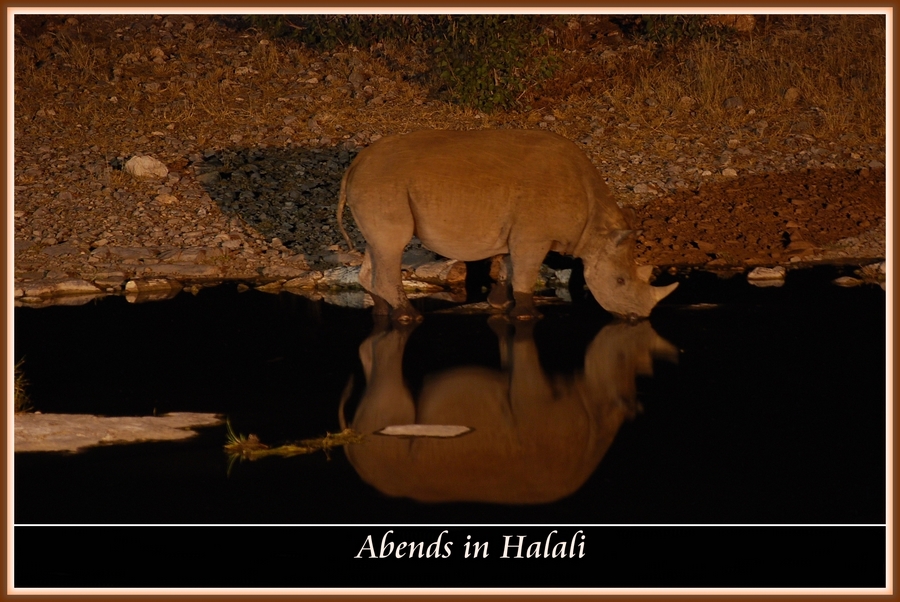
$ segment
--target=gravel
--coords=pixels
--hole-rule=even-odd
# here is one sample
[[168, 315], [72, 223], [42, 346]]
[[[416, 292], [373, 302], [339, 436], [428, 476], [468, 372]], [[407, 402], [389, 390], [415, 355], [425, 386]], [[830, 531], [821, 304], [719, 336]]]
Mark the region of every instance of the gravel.
[[[183, 15], [126, 17], [97, 15], [43, 22], [16, 20], [18, 46], [23, 36], [50, 44], [45, 64], [61, 70], [73, 57], [52, 44], [58, 32], [94, 29], [97, 36], [115, 35], [145, 49], [119, 58], [107, 82], [59, 80], [56, 95], [34, 112], [24, 110], [27, 91], [16, 88], [14, 213], [16, 295], [25, 298], [42, 286], [59, 295], [65, 286], [75, 291], [123, 292], [129, 279], [171, 278], [183, 283], [232, 279], [258, 283], [302, 278], [304, 272], [360, 263], [358, 255], [348, 254], [335, 217], [340, 179], [359, 150], [385, 134], [434, 126], [428, 115], [447, 108], [437, 101], [402, 95], [409, 84], [376, 75], [377, 67], [347, 53], [324, 54], [285, 73], [277, 104], [228, 130], [213, 123], [206, 132], [179, 133], [177, 122], [164, 117], [162, 105], [128, 106], [112, 92], [127, 81], [149, 99], [175, 86], [188, 87], [210, 70], [222, 69], [221, 93], [224, 104], [252, 101], [253, 87], [239, 83], [254, 74], [253, 55], [271, 43], [252, 31], [238, 35], [216, 19]], [[638, 123], [621, 123], [612, 108], [594, 115], [574, 114], [564, 101], [535, 121], [524, 115], [493, 118], [478, 112], [452, 110], [443, 127], [541, 127], [569, 134], [593, 160], [621, 205], [634, 205], [641, 230], [636, 255], [639, 263], [719, 267], [885, 258], [885, 144], [866, 143], [851, 133], [834, 140], [813, 136], [814, 108], [804, 108], [791, 90], [793, 125], [788, 133], [770, 136], [771, 124], [761, 117], [742, 129], [686, 121], [679, 136], [662, 135]], [[60, 118], [71, 111], [85, 90], [107, 101], [105, 110], [117, 116], [108, 128]], [[203, 65], [177, 58], [180, 43], [209, 44]], [[339, 122], [338, 108], [356, 107], [367, 122]], [[610, 126], [625, 131], [636, 142], [624, 150], [609, 135]], [[348, 210], [343, 221], [357, 249], [365, 246]], [[725, 101], [733, 110], [754, 111], [736, 96]], [[599, 60], [615, 60], [629, 48], [603, 51]], [[166, 78], [153, 77], [153, 65], [169, 67]], [[160, 115], [154, 126], [146, 127], [146, 113]], [[655, 102], [642, 103], [647, 111], [659, 110]], [[398, 110], [407, 121], [398, 125]]]

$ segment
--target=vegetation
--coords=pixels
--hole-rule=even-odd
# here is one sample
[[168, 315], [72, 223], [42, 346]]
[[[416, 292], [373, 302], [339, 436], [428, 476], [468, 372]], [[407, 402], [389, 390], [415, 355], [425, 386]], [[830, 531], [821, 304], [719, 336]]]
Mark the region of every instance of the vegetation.
[[24, 358], [15, 364], [14, 373], [14, 411], [17, 413], [23, 413], [33, 410], [32, 404], [26, 392], [28, 382], [21, 369], [24, 362]]
[[[201, 148], [232, 145], [229, 138], [238, 133], [248, 142], [273, 135], [292, 118], [287, 135], [297, 144], [326, 137], [334, 142], [357, 132], [388, 134], [425, 128], [534, 127], [545, 118], [556, 118], [552, 130], [575, 141], [594, 132], [610, 147], [631, 154], [669, 135], [676, 139], [699, 125], [714, 138], [717, 130], [755, 132], [776, 149], [798, 119], [809, 123], [808, 133], [824, 145], [884, 144], [886, 111], [886, 23], [884, 15], [781, 15], [759, 18], [753, 32], [727, 35], [697, 35], [699, 17], [662, 18], [501, 15], [417, 15], [370, 17], [321, 16], [259, 17], [249, 20], [210, 19], [172, 41], [149, 42], [130, 28], [137, 16], [82, 16], [70, 26], [62, 16], [48, 29], [46, 15], [16, 15], [15, 55], [15, 121], [36, 123], [54, 138], [63, 130], [69, 144], [125, 156], [138, 152], [153, 152], [154, 144], [172, 136]], [[103, 186], [128, 187], [113, 171], [95, 176]], [[741, 110], [727, 109], [722, 103], [733, 96], [744, 100]], [[308, 132], [306, 122], [314, 116], [317, 130]], [[28, 175], [20, 175], [16, 182], [28, 184]]]
[[247, 436], [235, 433], [229, 421], [226, 420], [227, 438], [225, 450], [230, 455], [229, 471], [236, 460], [248, 460], [253, 461], [260, 458], [272, 456], [289, 457], [323, 451], [327, 455], [332, 448], [362, 442], [363, 436], [349, 428], [335, 434], [327, 433], [324, 437], [302, 440], [297, 442], [275, 447], [270, 447], [260, 442], [258, 436], [254, 434]]
[[466, 106], [487, 111], [525, 106], [521, 101], [526, 90], [537, 85], [551, 75], [559, 63], [548, 44], [549, 39], [543, 32], [545, 24], [557, 22], [557, 18], [535, 15], [307, 15], [303, 16], [262, 16], [246, 17], [251, 24], [277, 37], [294, 38], [317, 50], [332, 50], [338, 46], [368, 48], [384, 43], [415, 48], [427, 57], [427, 70], [422, 76], [436, 89], [444, 91], [447, 98]]

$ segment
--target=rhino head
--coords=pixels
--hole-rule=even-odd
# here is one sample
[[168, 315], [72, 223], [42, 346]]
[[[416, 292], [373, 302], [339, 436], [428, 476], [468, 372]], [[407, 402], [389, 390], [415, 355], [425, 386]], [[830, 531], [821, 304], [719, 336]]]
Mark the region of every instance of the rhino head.
[[636, 266], [633, 257], [635, 230], [617, 229], [597, 235], [587, 244], [581, 255], [584, 265], [584, 277], [588, 287], [599, 304], [606, 310], [621, 318], [632, 320], [648, 317], [657, 303], [669, 294], [677, 287], [677, 283], [662, 287], [653, 287], [649, 282], [653, 266]]

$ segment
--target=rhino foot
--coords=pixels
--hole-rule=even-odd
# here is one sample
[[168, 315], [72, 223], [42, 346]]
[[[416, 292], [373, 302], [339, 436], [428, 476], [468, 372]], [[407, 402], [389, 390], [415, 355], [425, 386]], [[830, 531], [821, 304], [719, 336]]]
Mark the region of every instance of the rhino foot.
[[408, 307], [396, 309], [392, 314], [392, 320], [401, 324], [417, 323], [423, 321], [423, 317], [420, 312], [419, 312], [409, 305]]
[[511, 305], [512, 301], [509, 296], [508, 285], [498, 283], [494, 283], [487, 298], [487, 302], [491, 307], [505, 310]]
[[515, 301], [515, 305], [509, 313], [510, 317], [519, 320], [530, 320], [539, 319], [543, 317], [541, 313], [533, 306], [533, 296], [529, 293], [518, 293], [514, 292]]

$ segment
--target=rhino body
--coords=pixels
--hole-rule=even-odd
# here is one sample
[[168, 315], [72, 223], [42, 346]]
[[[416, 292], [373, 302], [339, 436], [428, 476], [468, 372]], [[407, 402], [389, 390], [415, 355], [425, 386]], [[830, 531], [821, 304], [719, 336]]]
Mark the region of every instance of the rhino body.
[[[601, 307], [621, 317], [636, 318], [648, 316], [655, 304], [677, 286], [653, 287], [649, 284], [652, 266], [637, 267], [633, 259], [634, 234], [592, 162], [569, 140], [552, 133], [533, 130], [425, 131], [383, 138], [361, 151], [342, 179], [337, 222], [349, 243], [341, 222], [344, 205], [348, 205], [367, 244], [359, 282], [374, 297], [376, 313], [389, 314], [401, 323], [421, 319], [401, 289], [401, 255], [413, 235], [436, 254], [467, 262], [508, 254], [508, 269], [500, 269], [502, 288], [511, 282], [514, 304], [510, 314], [521, 319], [539, 316], [532, 302], [532, 290], [541, 264], [550, 250], [583, 259], [585, 281]], [[494, 305], [508, 305], [508, 298], [502, 292], [489, 298]]]
[[[586, 350], [583, 370], [572, 375], [550, 375], [543, 370], [533, 332], [535, 322], [515, 321], [512, 336], [504, 317], [494, 315], [488, 323], [498, 336], [502, 370], [479, 366], [460, 366], [427, 375], [415, 397], [403, 378], [403, 354], [414, 325], [386, 328], [384, 316], [359, 348], [367, 386], [349, 423], [342, 406], [338, 413], [342, 429], [349, 426], [366, 436], [362, 443], [343, 448], [360, 478], [387, 495], [427, 502], [477, 502], [526, 504], [549, 503], [573, 494], [593, 474], [624, 423], [638, 411], [636, 375], [652, 375], [654, 358], [677, 362], [678, 349], [654, 332], [649, 322], [608, 324], [597, 334]], [[456, 438], [402, 437], [375, 434], [392, 425], [461, 425], [474, 429]]]

